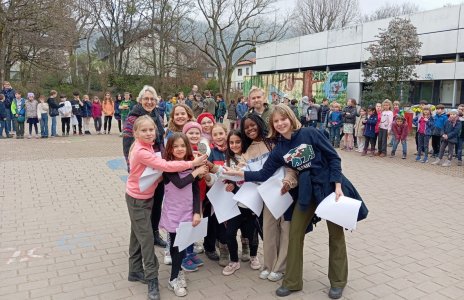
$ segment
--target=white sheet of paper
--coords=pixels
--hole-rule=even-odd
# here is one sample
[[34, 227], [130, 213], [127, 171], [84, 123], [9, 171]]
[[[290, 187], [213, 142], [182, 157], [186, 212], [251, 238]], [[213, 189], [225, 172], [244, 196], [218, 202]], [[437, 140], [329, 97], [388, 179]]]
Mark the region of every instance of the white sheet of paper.
[[328, 220], [345, 228], [349, 230], [356, 229], [357, 218], [361, 204], [361, 201], [351, 198], [342, 196], [337, 203], [335, 200], [335, 193], [332, 193], [323, 200], [318, 206], [315, 212], [319, 217], [323, 219]]
[[277, 176], [273, 176], [258, 187], [258, 191], [266, 206], [272, 214], [275, 219], [279, 219], [285, 212], [290, 206], [294, 202], [291, 196], [288, 192], [282, 196], [280, 192], [283, 185], [282, 180]]
[[263, 201], [258, 191], [258, 185], [254, 183], [250, 182], [245, 182], [234, 196], [233, 198], [234, 200], [243, 204], [254, 212], [258, 216], [260, 216], [263, 208]]
[[218, 223], [222, 223], [240, 214], [240, 211], [238, 207], [237, 202], [233, 200], [234, 194], [225, 190], [225, 185], [221, 180], [217, 180], [208, 192], [207, 195], [214, 209]]
[[181, 222], [176, 230], [176, 238], [173, 245], [179, 247], [179, 251], [186, 249], [190, 245], [197, 241], [201, 240], [203, 238], [207, 235], [207, 231], [208, 217], [202, 219], [200, 223], [195, 227], [192, 226], [192, 222]]
[[[141, 192], [143, 192], [156, 182], [162, 175], [163, 171], [157, 170], [147, 166], [139, 179], [139, 188]], [[156, 152], [154, 156], [161, 157], [161, 153], [160, 152]]]

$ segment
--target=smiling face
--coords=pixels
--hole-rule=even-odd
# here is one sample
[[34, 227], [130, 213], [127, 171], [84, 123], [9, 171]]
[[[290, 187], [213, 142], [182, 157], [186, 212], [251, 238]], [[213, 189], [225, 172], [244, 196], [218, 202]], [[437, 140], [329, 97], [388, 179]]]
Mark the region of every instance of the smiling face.
[[146, 121], [145, 121], [139, 125], [137, 129], [134, 133], [136, 139], [140, 140], [143, 142], [147, 143], [151, 143], [154, 141], [156, 134], [155, 127], [152, 122]]
[[239, 136], [235, 135], [231, 135], [229, 139], [229, 148], [234, 154], [239, 155], [241, 154], [242, 146], [242, 142]]
[[278, 113], [276, 113], [273, 118], [272, 123], [273, 128], [280, 134], [285, 137], [287, 137], [292, 131], [290, 119], [283, 115]]
[[179, 127], [181, 127], [186, 124], [189, 120], [187, 112], [185, 109], [185, 108], [179, 106], [175, 108], [173, 116], [174, 124]]
[[183, 139], [181, 138], [177, 138], [173, 143], [172, 153], [174, 158], [177, 160], [182, 160], [185, 158], [187, 151], [187, 147]]
[[145, 91], [141, 100], [142, 107], [148, 112], [152, 112], [156, 105], [156, 100], [151, 92], [147, 91]]
[[214, 143], [219, 146], [223, 146], [226, 142], [226, 134], [225, 130], [221, 127], [214, 127], [212, 131], [212, 138]]
[[197, 128], [192, 128], [186, 132], [186, 135], [189, 141], [192, 145], [197, 145], [199, 142], [201, 138], [201, 133], [199, 129]]
[[206, 117], [204, 117], [201, 122], [202, 131], [205, 133], [210, 134], [211, 134], [211, 131], [214, 124], [212, 120], [210, 118]]
[[244, 121], [244, 131], [246, 136], [252, 140], [258, 140], [259, 134], [259, 130], [258, 126], [255, 121], [252, 120], [248, 118]]

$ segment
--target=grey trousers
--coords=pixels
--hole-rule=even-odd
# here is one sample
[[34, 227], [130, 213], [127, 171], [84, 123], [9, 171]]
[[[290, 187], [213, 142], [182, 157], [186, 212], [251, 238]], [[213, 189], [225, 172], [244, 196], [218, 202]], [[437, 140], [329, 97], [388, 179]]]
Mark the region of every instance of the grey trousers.
[[151, 214], [153, 203], [153, 198], [142, 200], [136, 199], [126, 194], [126, 201], [131, 222], [131, 230], [129, 248], [129, 272], [145, 272], [145, 280], [150, 280], [158, 277], [159, 263], [155, 254], [154, 247], [154, 239], [151, 222]]

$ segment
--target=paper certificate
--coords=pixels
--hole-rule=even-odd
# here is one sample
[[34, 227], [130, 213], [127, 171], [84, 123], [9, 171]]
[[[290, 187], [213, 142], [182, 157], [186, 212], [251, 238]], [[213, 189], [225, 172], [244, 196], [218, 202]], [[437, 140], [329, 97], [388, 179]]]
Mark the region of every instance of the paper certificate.
[[[163, 172], [159, 170], [157, 170], [147, 166], [139, 179], [139, 188], [141, 192], [143, 192], [149, 188], [152, 185], [161, 177]], [[156, 151], [155, 156], [160, 157], [161, 157], [161, 153]]]
[[265, 182], [258, 187], [258, 191], [266, 206], [273, 215], [275, 219], [279, 219], [291, 205], [294, 202], [291, 196], [288, 192], [281, 196], [281, 189], [283, 185], [282, 180], [279, 176], [273, 176]]
[[238, 207], [237, 202], [233, 200], [234, 194], [225, 190], [226, 185], [221, 180], [217, 180], [208, 192], [207, 195], [214, 209], [218, 223], [222, 223], [240, 214], [240, 211]]
[[173, 245], [179, 247], [179, 252], [185, 249], [192, 244], [204, 238], [207, 234], [207, 230], [208, 218], [203, 218], [200, 223], [195, 227], [192, 226], [192, 222], [181, 222], [176, 230], [176, 237]]
[[250, 182], [245, 182], [241, 187], [238, 192], [234, 195], [233, 199], [236, 201], [241, 203], [247, 207], [251, 210], [258, 216], [260, 216], [263, 208], [263, 201], [258, 191], [258, 185]]
[[341, 196], [337, 202], [335, 200], [335, 193], [332, 193], [323, 200], [318, 206], [315, 212], [320, 218], [330, 221], [343, 227], [349, 230], [356, 229], [357, 219], [359, 211], [361, 205], [361, 201], [349, 197]]

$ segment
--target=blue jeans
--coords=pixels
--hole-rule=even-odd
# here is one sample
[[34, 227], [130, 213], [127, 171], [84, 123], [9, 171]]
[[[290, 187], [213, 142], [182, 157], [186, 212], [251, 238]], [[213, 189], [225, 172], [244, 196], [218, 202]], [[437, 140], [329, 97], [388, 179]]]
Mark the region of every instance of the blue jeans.
[[43, 113], [42, 112], [40, 121], [41, 135], [43, 137], [48, 137], [48, 115], [47, 113]]
[[11, 131], [16, 131], [16, 123], [12, 120], [14, 120], [14, 117], [10, 109], [7, 108], [6, 111], [6, 118], [5, 127], [6, 135], [9, 135]]
[[333, 146], [337, 147], [338, 145], [339, 147], [340, 139], [340, 127], [336, 126], [338, 127], [330, 127], [330, 140]]
[[8, 136], [8, 134], [6, 130], [6, 121], [4, 120], [0, 120], [0, 138], [4, 137], [3, 136], [3, 130], [5, 129], [6, 136]]
[[[462, 161], [462, 150], [464, 139], [460, 137], [458, 137], [457, 150], [457, 157], [458, 161]], [[464, 130], [463, 128], [462, 130]]]
[[429, 141], [431, 137], [431, 136], [419, 133], [418, 132], [417, 138], [418, 136], [418, 150], [416, 160], [419, 160], [422, 154], [422, 151], [424, 154], [424, 160], [427, 160], [428, 158], [429, 146]]
[[56, 128], [57, 124], [56, 118], [58, 117], [55, 116], [50, 117], [51, 119], [51, 136], [57, 136]]
[[392, 152], [395, 153], [400, 142], [402, 146], [402, 149], [403, 155], [407, 155], [407, 142], [406, 140], [402, 140], [400, 141], [395, 138], [392, 139], [393, 145]]

